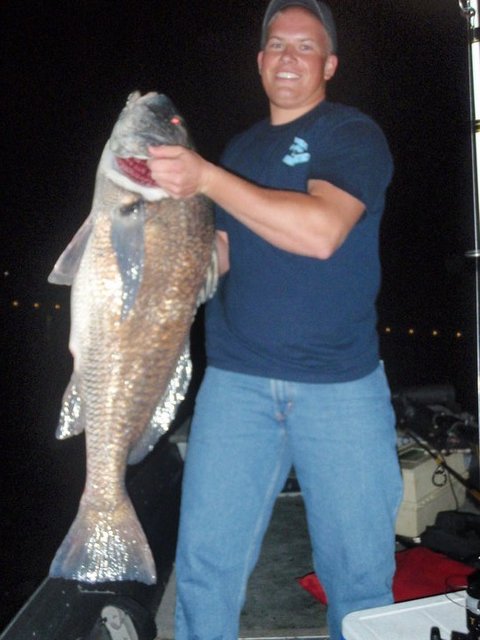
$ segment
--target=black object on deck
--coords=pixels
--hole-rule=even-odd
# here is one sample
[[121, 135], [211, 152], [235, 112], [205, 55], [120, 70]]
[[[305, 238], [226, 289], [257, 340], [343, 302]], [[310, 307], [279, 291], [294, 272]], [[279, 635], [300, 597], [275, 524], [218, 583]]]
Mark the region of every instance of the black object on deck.
[[26, 603], [0, 636], [0, 640], [75, 640], [86, 637], [98, 618], [105, 603], [115, 604], [115, 598], [127, 597], [134, 600], [144, 608], [147, 616], [154, 617], [159, 605], [173, 565], [178, 523], [181, 477], [183, 466], [177, 447], [169, 442], [168, 436], [164, 436], [153, 451], [141, 464], [129, 469], [127, 476], [127, 488], [148, 539], [157, 566], [157, 584], [149, 586], [136, 582], [102, 583], [94, 585], [55, 578], [47, 578]]

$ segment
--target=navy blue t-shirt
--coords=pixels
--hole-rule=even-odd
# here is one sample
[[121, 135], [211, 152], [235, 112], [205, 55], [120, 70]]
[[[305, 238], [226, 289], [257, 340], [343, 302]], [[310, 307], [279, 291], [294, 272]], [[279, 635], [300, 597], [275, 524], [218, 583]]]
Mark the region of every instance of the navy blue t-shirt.
[[265, 119], [234, 139], [224, 153], [222, 164], [229, 170], [261, 186], [306, 193], [308, 179], [325, 180], [358, 198], [365, 206], [365, 211], [340, 248], [327, 260], [305, 257], [277, 248], [261, 238], [219, 207], [216, 212], [217, 228], [228, 232], [230, 252], [230, 270], [221, 280], [217, 292], [206, 308], [206, 342], [208, 363], [218, 368], [260, 376], [310, 383], [339, 382], [357, 379], [373, 371], [379, 360], [375, 302], [380, 282], [378, 247], [379, 226], [384, 207], [385, 193], [392, 176], [392, 159], [383, 133], [371, 119], [354, 108], [325, 101], [292, 123], [273, 126]]

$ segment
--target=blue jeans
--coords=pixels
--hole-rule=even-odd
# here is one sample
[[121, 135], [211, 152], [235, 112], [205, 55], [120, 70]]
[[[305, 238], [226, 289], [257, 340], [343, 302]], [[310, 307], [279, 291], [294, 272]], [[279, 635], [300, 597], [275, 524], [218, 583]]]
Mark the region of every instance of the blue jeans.
[[395, 519], [402, 491], [390, 394], [381, 364], [372, 374], [353, 382], [329, 384], [302, 384], [246, 375], [208, 368], [197, 398], [185, 465], [176, 569], [177, 589], [176, 640], [236, 640], [248, 579], [257, 561], [276, 498], [283, 486], [293, 463], [302, 490], [313, 551], [313, 566], [328, 595], [328, 622], [331, 640], [341, 639], [341, 620], [349, 612], [393, 602], [391, 588], [394, 569]]

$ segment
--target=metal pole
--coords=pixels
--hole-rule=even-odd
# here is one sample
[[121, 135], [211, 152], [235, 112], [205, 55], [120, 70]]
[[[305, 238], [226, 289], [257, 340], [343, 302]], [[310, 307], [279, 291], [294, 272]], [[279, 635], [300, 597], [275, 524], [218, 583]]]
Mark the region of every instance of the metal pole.
[[479, 205], [480, 177], [478, 171], [480, 163], [480, 51], [480, 20], [478, 8], [478, 0], [459, 0], [460, 9], [467, 21], [468, 29], [468, 61], [469, 83], [470, 109], [471, 136], [473, 192], [474, 221], [475, 229], [475, 249], [466, 253], [468, 257], [480, 258], [480, 245], [479, 228], [480, 224], [479, 213]]
[[476, 296], [476, 346], [477, 368], [477, 411], [480, 419], [480, 272], [479, 268], [480, 248], [479, 226], [480, 228], [479, 206], [480, 178], [479, 174], [480, 160], [480, 21], [478, 7], [478, 0], [459, 0], [460, 9], [467, 21], [468, 29], [468, 60], [471, 137], [472, 172], [474, 228], [474, 236], [475, 248], [466, 253], [467, 257], [475, 258], [476, 262], [475, 276]]

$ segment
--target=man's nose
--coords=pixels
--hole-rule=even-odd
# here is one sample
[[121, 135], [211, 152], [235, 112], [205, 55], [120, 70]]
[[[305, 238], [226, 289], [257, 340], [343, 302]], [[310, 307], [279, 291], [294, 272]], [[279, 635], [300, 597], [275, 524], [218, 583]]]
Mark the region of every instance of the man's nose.
[[293, 47], [289, 45], [286, 45], [282, 52], [281, 59], [284, 60], [291, 60], [295, 58], [295, 52]]

